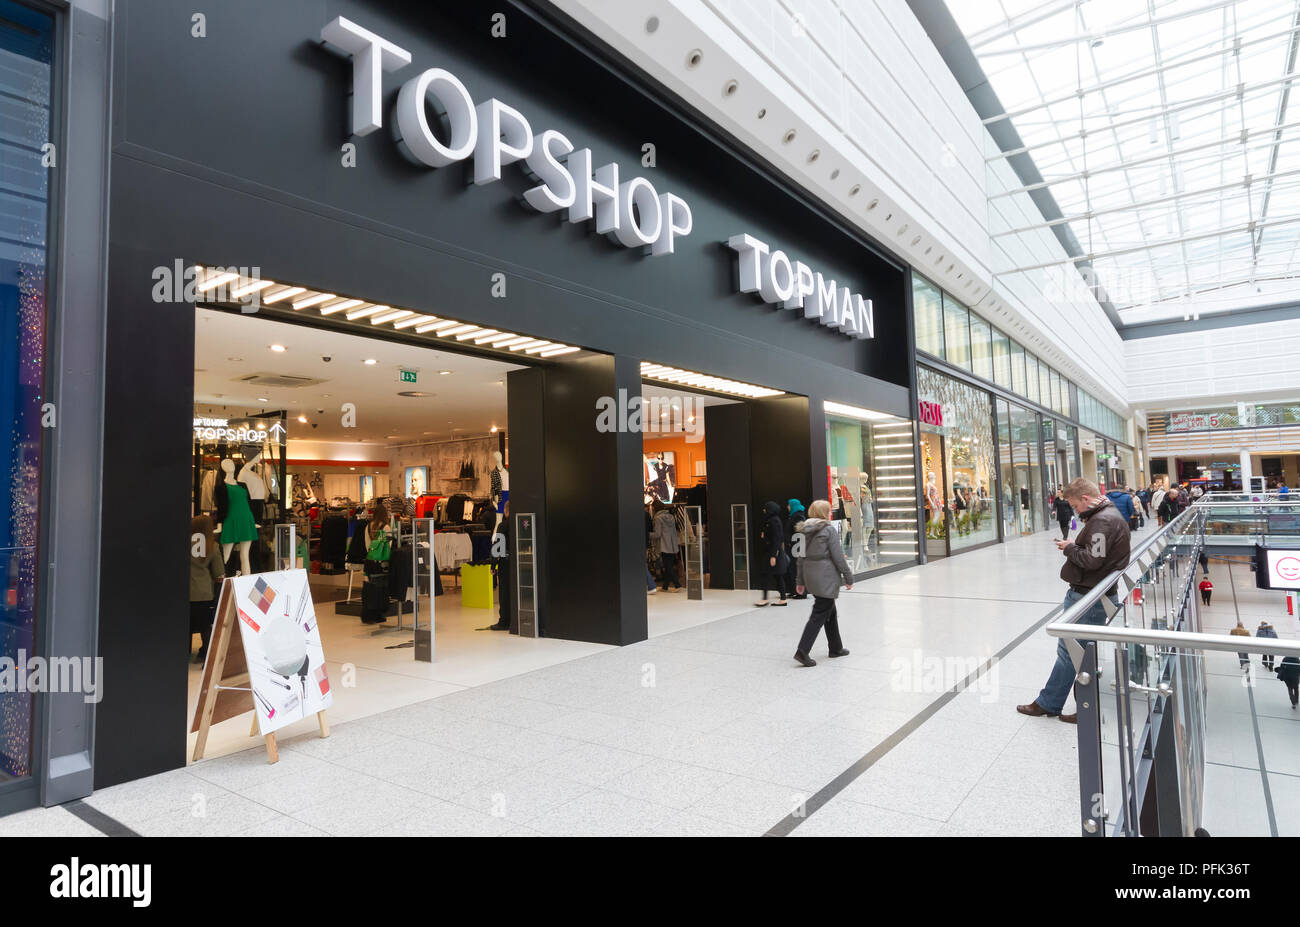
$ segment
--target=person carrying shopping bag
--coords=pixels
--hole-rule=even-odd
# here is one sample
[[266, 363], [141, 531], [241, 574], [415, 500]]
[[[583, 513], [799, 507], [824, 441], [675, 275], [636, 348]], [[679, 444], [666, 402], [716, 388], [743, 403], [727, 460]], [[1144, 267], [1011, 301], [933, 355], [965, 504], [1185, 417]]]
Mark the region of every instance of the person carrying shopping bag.
[[820, 631], [825, 628], [830, 658], [846, 656], [850, 653], [843, 645], [838, 626], [836, 602], [841, 585], [851, 590], [854, 577], [846, 561], [838, 533], [830, 522], [830, 503], [825, 500], [815, 500], [808, 508], [808, 516], [799, 527], [796, 536], [797, 569], [796, 592], [806, 591], [814, 597], [814, 605], [799, 642], [794, 659], [806, 667], [816, 666], [816, 662], [809, 653]]

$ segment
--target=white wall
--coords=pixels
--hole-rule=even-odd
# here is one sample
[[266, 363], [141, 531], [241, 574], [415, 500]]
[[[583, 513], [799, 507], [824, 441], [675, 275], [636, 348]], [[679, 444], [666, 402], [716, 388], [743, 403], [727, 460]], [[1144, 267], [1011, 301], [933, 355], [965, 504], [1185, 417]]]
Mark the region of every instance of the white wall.
[[1300, 321], [1291, 320], [1175, 334], [1124, 342], [1131, 401], [1149, 411], [1190, 408], [1203, 401], [1227, 402], [1287, 399], [1300, 395]]
[[[994, 277], [999, 270], [1066, 258], [1050, 231], [992, 240], [989, 228], [1000, 230], [1043, 221], [1026, 194], [989, 203], [988, 192], [1020, 185], [1000, 158], [986, 168], [987, 131], [932, 43], [903, 0], [551, 0], [555, 4], [671, 91], [872, 237], [1122, 413], [1128, 408], [1122, 344], [1092, 296], [1053, 293], [1046, 274]], [[721, 89], [734, 79], [737, 90], [728, 97]], [[702, 53], [696, 66], [687, 65], [692, 50]]]

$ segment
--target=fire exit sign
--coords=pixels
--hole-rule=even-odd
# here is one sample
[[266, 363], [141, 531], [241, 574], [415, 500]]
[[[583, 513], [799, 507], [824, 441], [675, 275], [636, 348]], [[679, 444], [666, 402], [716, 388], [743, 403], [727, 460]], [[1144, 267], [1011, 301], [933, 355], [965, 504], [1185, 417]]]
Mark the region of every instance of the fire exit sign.
[[416, 384], [418, 377], [418, 371], [411, 369], [403, 368], [399, 368], [399, 382], [411, 384]]

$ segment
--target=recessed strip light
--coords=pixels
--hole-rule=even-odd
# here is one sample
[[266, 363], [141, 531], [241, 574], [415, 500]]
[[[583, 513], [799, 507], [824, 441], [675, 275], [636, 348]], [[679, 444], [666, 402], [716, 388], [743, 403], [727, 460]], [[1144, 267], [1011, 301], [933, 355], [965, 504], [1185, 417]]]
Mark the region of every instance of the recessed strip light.
[[444, 319], [433, 322], [421, 324], [415, 327], [415, 332], [422, 334], [431, 331], [440, 331], [446, 328], [457, 326], [459, 323], [453, 320], [447, 320]]
[[458, 335], [467, 332], [480, 330], [480, 327], [472, 324], [460, 323], [454, 327], [441, 330], [438, 331], [438, 337], [444, 337]]
[[326, 316], [341, 311], [354, 308], [363, 304], [364, 300], [354, 299], [341, 299], [341, 300], [322, 305], [318, 310], [321, 315]]
[[254, 280], [245, 285], [232, 290], [230, 294], [231, 298], [238, 299], [250, 294], [276, 285], [274, 281], [266, 280]]
[[485, 335], [481, 333], [473, 339], [474, 344], [487, 344], [493, 346], [500, 346], [501, 342], [516, 339], [516, 334], [505, 332], [497, 332], [497, 333]]
[[434, 320], [437, 317], [421, 314], [417, 314], [394, 323], [394, 329], [400, 330]]
[[296, 301], [292, 304], [292, 308], [296, 311], [311, 307], [335, 298], [335, 294], [329, 293], [317, 293], [304, 299]]
[[197, 292], [203, 292], [239, 278], [239, 274], [235, 272], [225, 272], [210, 275], [201, 283], [197, 284], [195, 288]]
[[825, 412], [847, 416], [862, 420], [876, 420], [893, 418], [889, 415], [854, 406], [828, 401], [823, 401], [823, 408]]
[[385, 305], [380, 304], [365, 306], [351, 310], [346, 313], [346, 318], [350, 321], [361, 319], [382, 312], [388, 311], [391, 307]]
[[545, 341], [540, 344], [530, 347], [524, 349], [526, 354], [537, 354], [544, 350], [559, 346], [551, 342]]
[[372, 325], [380, 325], [384, 324], [411, 316], [415, 314], [412, 310], [394, 309], [384, 313], [373, 315], [370, 319]]
[[464, 341], [482, 335], [491, 335], [499, 333], [499, 330], [493, 329], [488, 329], [476, 328], [475, 330], [463, 333], [457, 336], [457, 341]]
[[269, 295], [263, 298], [262, 302], [269, 305], [287, 298], [296, 296], [306, 291], [304, 287], [294, 286], [288, 286]]
[[782, 391], [649, 362], [642, 361], [640, 371], [643, 377], [669, 382], [686, 384], [715, 391], [754, 398], [763, 398], [785, 394]]
[[512, 348], [516, 345], [521, 345], [533, 341], [532, 336], [516, 336], [496, 343], [495, 342], [494, 347], [501, 348]]
[[510, 351], [517, 351], [523, 349], [529, 349], [548, 344], [550, 343], [544, 340], [533, 339], [516, 344], [510, 347]]
[[575, 346], [559, 346], [540, 352], [538, 356], [546, 358], [553, 357], [575, 352], [581, 349]]

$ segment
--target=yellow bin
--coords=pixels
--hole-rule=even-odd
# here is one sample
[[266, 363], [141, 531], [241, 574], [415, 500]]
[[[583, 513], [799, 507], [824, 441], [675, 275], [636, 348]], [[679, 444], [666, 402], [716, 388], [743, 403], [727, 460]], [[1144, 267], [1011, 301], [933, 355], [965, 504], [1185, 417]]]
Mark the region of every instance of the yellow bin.
[[466, 607], [492, 609], [494, 605], [492, 572], [490, 565], [478, 565], [462, 564], [460, 570], [462, 593], [462, 605]]

